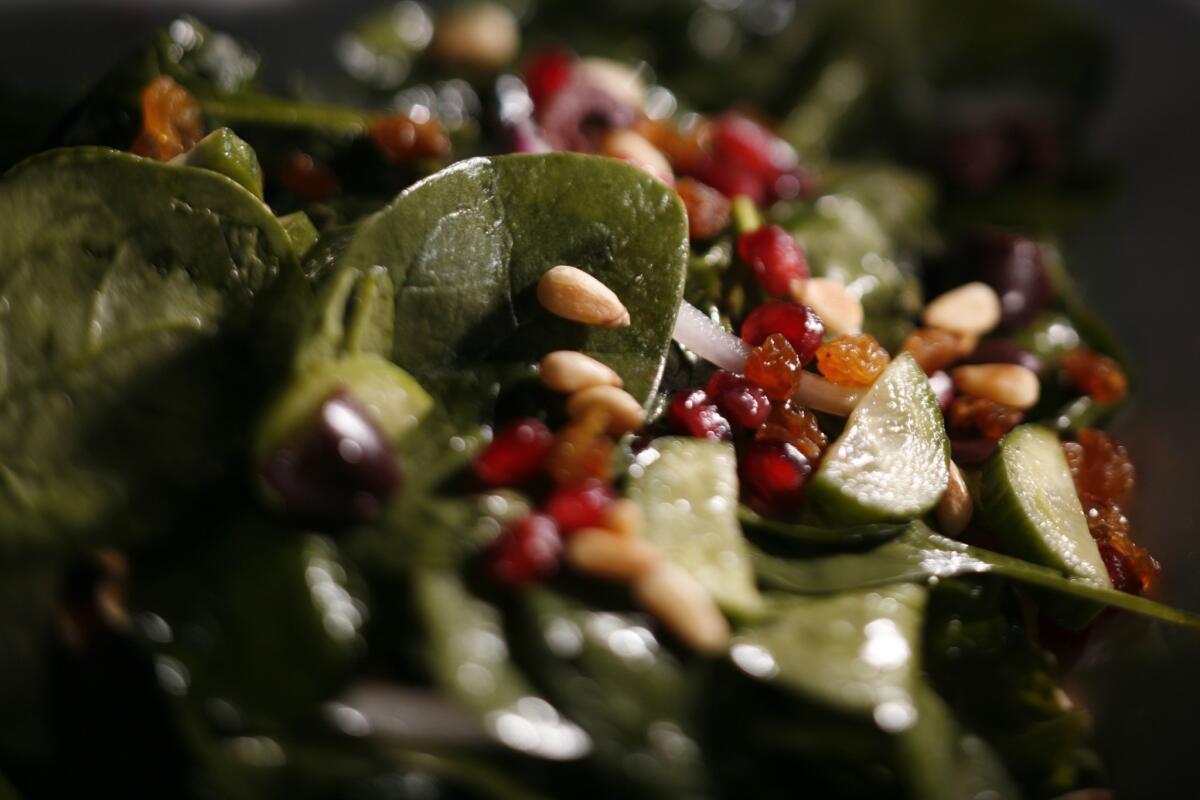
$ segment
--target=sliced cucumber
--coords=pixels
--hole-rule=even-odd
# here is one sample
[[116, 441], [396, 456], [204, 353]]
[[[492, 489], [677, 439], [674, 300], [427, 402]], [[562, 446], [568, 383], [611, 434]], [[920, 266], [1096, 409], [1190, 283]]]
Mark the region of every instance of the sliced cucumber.
[[1090, 533], [1059, 438], [1052, 430], [1028, 423], [1014, 429], [1002, 441], [984, 469], [981, 504], [985, 520], [1008, 553], [1108, 588], [1112, 585], [1098, 548]]
[[734, 450], [732, 445], [694, 438], [662, 437], [655, 440], [652, 447], [640, 455], [627, 487], [628, 496], [641, 506], [645, 519], [645, 536], [672, 560], [689, 572], [708, 590], [724, 611], [740, 619], [752, 619], [761, 612], [762, 600], [756, 588], [754, 574], [737, 516], [738, 483]]
[[949, 444], [935, 395], [923, 371], [909, 354], [903, 354], [878, 378], [849, 417], [845, 430], [828, 451], [809, 487], [809, 500], [826, 515], [839, 521], [854, 522], [906, 521], [920, 517], [934, 507], [948, 485]]

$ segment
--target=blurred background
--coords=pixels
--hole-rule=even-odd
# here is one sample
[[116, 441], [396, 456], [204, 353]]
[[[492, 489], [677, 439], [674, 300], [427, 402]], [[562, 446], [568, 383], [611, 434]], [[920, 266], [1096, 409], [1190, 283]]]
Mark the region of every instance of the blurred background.
[[[1139, 498], [1134, 517], [1140, 539], [1163, 563], [1162, 599], [1200, 611], [1200, 553], [1196, 491], [1200, 428], [1196, 419], [1200, 338], [1193, 326], [1199, 285], [1200, 224], [1196, 221], [1195, 183], [1200, 176], [1200, 3], [1189, 0], [1081, 0], [1071, 4], [1110, 44], [1107, 58], [1096, 61], [1060, 54], [1073, 87], [1100, 97], [1080, 133], [1088, 162], [1103, 166], [1102, 197], [1062, 226], [1064, 254], [1086, 298], [1128, 346], [1140, 383], [1137, 403], [1118, 420], [1115, 430], [1131, 451], [1139, 470]], [[261, 55], [266, 83], [283, 88], [300, 76], [338, 76], [333, 35], [379, 4], [370, 0], [192, 0], [188, 2], [0, 0], [0, 86], [34, 93], [78, 93], [119, 56], [178, 13], [187, 12], [254, 45]], [[1094, 636], [1072, 677], [1077, 694], [1095, 713], [1097, 745], [1110, 768], [1118, 798], [1191, 797], [1193, 746], [1200, 703], [1193, 681], [1200, 670], [1200, 638], [1123, 618], [1107, 622], [1105, 636]], [[791, 0], [710, 0], [704, 3], [669, 3], [674, 37], [709, 61], [707, 74], [692, 56], [690, 71], [676, 76], [684, 85], [695, 76], [721, 93], [737, 92], [741, 80], [749, 97], [784, 102], [790, 75], [758, 64], [740, 33], [748, 25], [755, 37], [789, 29], [797, 53], [813, 45], [788, 25], [801, 8]], [[614, 2], [595, 9], [619, 28], [622, 14], [640, 15], [653, 4]], [[1039, 21], [1014, 12], [1006, 22], [1025, 37]], [[937, 29], [922, 32], [913, 49], [938, 50]], [[10, 136], [22, 120], [0, 113], [0, 123]], [[1046, 58], [1017, 47], [1011, 59]], [[731, 61], [744, 65], [744, 73], [727, 69]], [[943, 4], [966, 10], [981, 3]]]

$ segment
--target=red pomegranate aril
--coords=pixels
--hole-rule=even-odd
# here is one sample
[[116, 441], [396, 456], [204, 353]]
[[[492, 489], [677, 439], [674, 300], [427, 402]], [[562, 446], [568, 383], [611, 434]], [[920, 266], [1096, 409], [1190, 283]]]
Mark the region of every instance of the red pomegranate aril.
[[771, 510], [783, 510], [794, 507], [802, 501], [804, 490], [813, 471], [813, 465], [797, 448], [788, 443], [775, 440], [760, 440], [749, 445], [743, 453], [739, 462], [741, 478], [749, 495], [760, 504]]
[[510, 586], [526, 585], [553, 575], [557, 571], [563, 543], [553, 518], [543, 514], [533, 514], [522, 518], [510, 526], [494, 543], [491, 553], [492, 574], [500, 582]]
[[526, 68], [524, 76], [528, 92], [535, 105], [539, 106], [567, 85], [573, 73], [575, 57], [570, 51], [558, 48], [549, 48], [535, 55]]
[[668, 425], [675, 433], [717, 441], [729, 440], [733, 437], [730, 423], [721, 413], [717, 406], [703, 389], [677, 391], [672, 399], [667, 413]]
[[616, 495], [611, 486], [599, 480], [590, 479], [580, 483], [560, 487], [547, 499], [543, 507], [544, 512], [555, 520], [561, 534], [565, 536], [584, 528], [602, 526], [608, 509], [616, 499]]
[[798, 283], [802, 283], [810, 274], [805, 254], [795, 237], [779, 226], [766, 225], [756, 230], [739, 236], [737, 243], [738, 254], [751, 269], [768, 294], [779, 297], [791, 297]]
[[767, 419], [772, 409], [771, 402], [762, 388], [752, 383], [742, 375], [724, 370], [718, 370], [710, 378], [705, 388], [707, 395], [714, 400], [721, 413], [732, 423], [742, 428], [751, 429], [759, 428]]
[[554, 445], [554, 436], [542, 422], [533, 418], [521, 418], [511, 423], [499, 432], [476, 459], [473, 465], [474, 475], [483, 486], [491, 488], [520, 486], [535, 477], [544, 465]]
[[714, 159], [701, 170], [697, 177], [726, 197], [731, 199], [739, 195], [746, 195], [757, 206], [764, 206], [769, 196], [767, 183], [760, 177], [747, 171], [737, 164], [725, 160]]
[[738, 166], [762, 178], [772, 181], [782, 173], [794, 169], [797, 163], [794, 150], [770, 131], [750, 118], [736, 114], [727, 114], [716, 121], [713, 142], [714, 150], [718, 160], [733, 162]]
[[782, 334], [793, 347], [804, 365], [810, 362], [823, 341], [825, 330], [823, 322], [813, 310], [803, 305], [784, 302], [770, 301], [755, 308], [745, 319], [741, 328], [741, 339], [753, 346], [758, 346], [774, 333]]

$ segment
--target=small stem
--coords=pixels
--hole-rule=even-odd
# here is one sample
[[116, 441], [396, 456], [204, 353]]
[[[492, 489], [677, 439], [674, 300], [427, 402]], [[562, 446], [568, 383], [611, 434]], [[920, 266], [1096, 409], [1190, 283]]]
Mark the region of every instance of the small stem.
[[731, 202], [731, 210], [734, 222], [735, 231], [739, 235], [751, 232], [761, 227], [763, 223], [761, 215], [753, 201], [747, 195], [736, 195]]

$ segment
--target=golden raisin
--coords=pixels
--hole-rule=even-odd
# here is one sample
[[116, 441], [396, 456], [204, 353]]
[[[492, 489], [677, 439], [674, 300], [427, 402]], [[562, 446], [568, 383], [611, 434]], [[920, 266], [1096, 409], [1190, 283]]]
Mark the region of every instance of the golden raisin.
[[959, 394], [951, 402], [946, 411], [946, 424], [952, 434], [966, 438], [980, 436], [987, 439], [997, 440], [1014, 428], [1023, 420], [1025, 414], [1019, 409], [999, 403], [989, 399], [968, 394]]
[[341, 188], [337, 178], [331, 169], [324, 163], [303, 152], [294, 151], [286, 157], [278, 179], [283, 187], [308, 200], [322, 200], [337, 194]]
[[927, 375], [946, 368], [958, 360], [963, 355], [964, 343], [959, 335], [944, 329], [926, 327], [914, 330], [907, 338], [901, 348], [902, 352], [910, 353]]
[[817, 463], [828, 443], [828, 439], [820, 429], [816, 415], [807, 409], [789, 401], [775, 404], [767, 420], [758, 430], [755, 438], [760, 441], [769, 440], [781, 441], [792, 445], [813, 464]]
[[1149, 591], [1156, 581], [1161, 568], [1159, 564], [1147, 550], [1132, 540], [1130, 522], [1117, 503], [1106, 501], [1089, 507], [1086, 514], [1090, 533], [1097, 543], [1102, 558], [1115, 588], [1119, 590], [1135, 594], [1143, 594]]
[[1123, 505], [1131, 498], [1136, 482], [1136, 472], [1125, 447], [1103, 431], [1086, 429], [1078, 432], [1076, 442], [1064, 442], [1063, 448], [1079, 494], [1086, 504], [1110, 500]]
[[1060, 364], [1070, 382], [1080, 391], [1102, 403], [1116, 403], [1124, 398], [1128, 389], [1127, 379], [1121, 367], [1110, 357], [1084, 349], [1079, 349], [1066, 353], [1062, 358]]
[[723, 194], [700, 182], [683, 176], [677, 180], [675, 187], [683, 202], [687, 212], [690, 238], [702, 240], [711, 238], [726, 228], [729, 224], [731, 203]]
[[818, 368], [824, 377], [833, 383], [843, 385], [869, 386], [884, 370], [891, 360], [887, 352], [870, 334], [851, 334], [838, 337], [822, 345], [816, 352]]
[[427, 158], [440, 158], [450, 153], [450, 141], [439, 122], [434, 119], [419, 122], [404, 114], [389, 114], [377, 117], [370, 123], [370, 136], [375, 146], [387, 160], [393, 163], [405, 163]]
[[131, 152], [137, 155], [161, 161], [167, 161], [191, 149], [203, 136], [203, 124], [199, 105], [184, 88], [168, 76], [159, 76], [146, 85], [141, 94], [142, 127], [131, 147]]
[[800, 357], [784, 335], [777, 333], [769, 336], [758, 346], [752, 349], [745, 366], [745, 377], [753, 383], [761, 387], [772, 401], [780, 402], [789, 399], [795, 392], [801, 380], [803, 365]]
[[701, 119], [682, 131], [672, 121], [642, 119], [635, 127], [636, 131], [663, 153], [671, 163], [676, 172], [682, 174], [695, 174], [704, 168], [710, 159], [710, 154], [713, 126], [711, 122]]
[[594, 406], [583, 415], [563, 428], [556, 434], [554, 446], [547, 462], [547, 471], [558, 485], [575, 484], [591, 478], [607, 481], [611, 480], [613, 440], [605, 433], [610, 421], [609, 413], [599, 406]]

